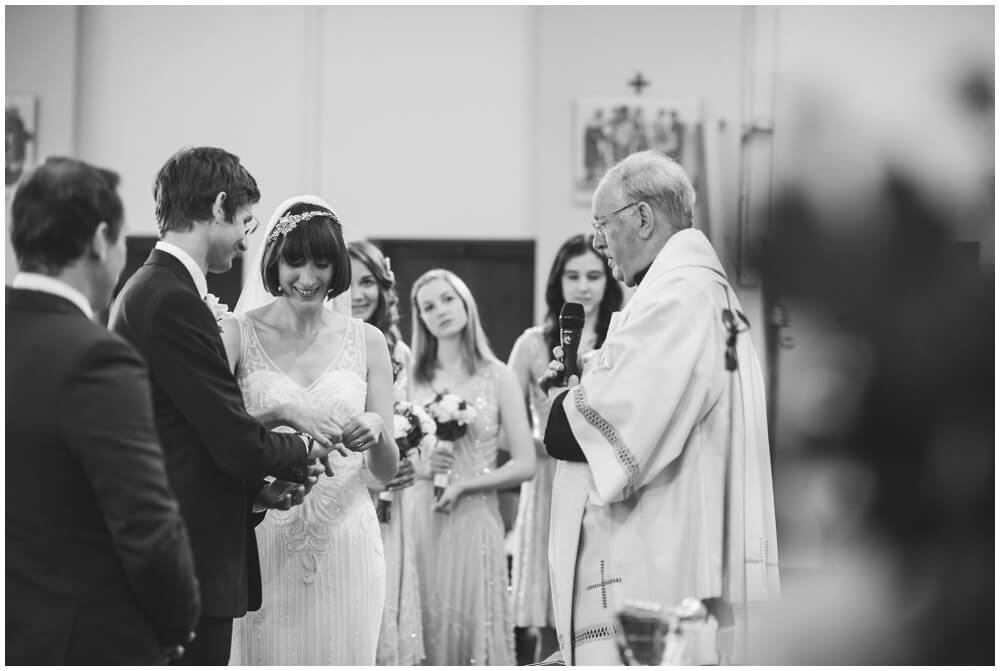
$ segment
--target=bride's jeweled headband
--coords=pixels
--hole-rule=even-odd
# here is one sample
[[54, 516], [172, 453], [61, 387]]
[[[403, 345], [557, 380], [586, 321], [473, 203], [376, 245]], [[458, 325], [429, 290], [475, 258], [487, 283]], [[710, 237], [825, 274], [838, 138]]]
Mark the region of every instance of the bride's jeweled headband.
[[300, 222], [305, 221], [318, 216], [331, 216], [332, 213], [327, 211], [309, 211], [299, 214], [286, 214], [279, 219], [268, 238], [268, 242], [276, 240], [279, 236], [283, 236], [295, 229]]

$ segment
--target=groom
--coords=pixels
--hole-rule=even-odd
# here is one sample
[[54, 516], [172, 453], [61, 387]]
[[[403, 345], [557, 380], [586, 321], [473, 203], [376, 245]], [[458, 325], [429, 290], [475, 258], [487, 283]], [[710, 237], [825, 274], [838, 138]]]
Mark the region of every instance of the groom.
[[229, 660], [233, 619], [261, 606], [260, 571], [253, 525], [263, 518], [252, 512], [264, 491], [262, 479], [266, 474], [299, 484], [314, 479], [322, 469], [313, 460], [325, 458], [339, 437], [314, 436], [309, 446], [298, 435], [273, 433], [247, 414], [237, 382], [229, 368], [215, 315], [205, 301], [207, 293], [206, 272], [221, 273], [230, 269], [234, 258], [245, 251], [245, 239], [258, 225], [251, 209], [261, 197], [255, 180], [235, 156], [217, 147], [182, 148], [160, 170], [153, 187], [160, 238], [144, 265], [126, 283], [111, 309], [110, 328], [133, 344], [149, 364], [157, 430], [165, 453], [168, 474], [189, 532], [201, 591], [202, 615], [196, 630], [197, 635], [180, 664], [225, 665]]

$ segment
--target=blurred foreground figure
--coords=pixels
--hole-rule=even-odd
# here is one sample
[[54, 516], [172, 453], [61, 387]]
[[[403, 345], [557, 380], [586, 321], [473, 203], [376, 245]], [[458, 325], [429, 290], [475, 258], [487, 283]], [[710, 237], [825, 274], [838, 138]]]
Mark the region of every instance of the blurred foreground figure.
[[[992, 71], [964, 82], [964, 116], [953, 123], [975, 127], [963, 156], [972, 178], [960, 197], [934, 192], [944, 181], [939, 159], [887, 162], [882, 180], [835, 202], [829, 196], [830, 182], [845, 179], [844, 171], [826, 161], [827, 182], [791, 183], [777, 203], [772, 242], [763, 267], [766, 288], [824, 335], [812, 384], [829, 386], [815, 395], [826, 400], [824, 408], [791, 409], [795, 421], [812, 428], [794, 442], [799, 471], [814, 483], [808, 496], [823, 498], [828, 562], [818, 577], [785, 593], [767, 642], [754, 655], [755, 664], [939, 665], [991, 664], [994, 658], [994, 268], [958, 258], [955, 231], [974, 231], [989, 242], [994, 213], [993, 143], [979, 131], [993, 126]], [[918, 173], [934, 160], [938, 170], [924, 183]], [[975, 150], [983, 142], [982, 163], [975, 163]]]
[[155, 433], [147, 369], [132, 347], [93, 321], [94, 311], [106, 308], [125, 261], [125, 235], [122, 203], [116, 191], [118, 175], [72, 159], [52, 158], [23, 179], [13, 200], [11, 238], [20, 269], [6, 295], [6, 441], [6, 663], [21, 665], [154, 665], [180, 655], [198, 618], [200, 601], [188, 536], [166, 476], [163, 455]]

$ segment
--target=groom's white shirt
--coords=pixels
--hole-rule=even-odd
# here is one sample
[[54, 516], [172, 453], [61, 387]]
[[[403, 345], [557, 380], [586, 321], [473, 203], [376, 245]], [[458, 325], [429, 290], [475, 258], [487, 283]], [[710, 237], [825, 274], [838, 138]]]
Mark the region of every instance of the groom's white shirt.
[[208, 292], [207, 281], [205, 274], [190, 255], [185, 251], [179, 247], [171, 243], [162, 240], [155, 243], [155, 248], [177, 258], [188, 271], [192, 278], [201, 297], [204, 298]]
[[11, 285], [15, 288], [19, 289], [37, 291], [62, 297], [76, 305], [92, 322], [94, 317], [92, 308], [86, 296], [77, 289], [62, 281], [42, 274], [26, 272], [18, 272], [13, 279]]

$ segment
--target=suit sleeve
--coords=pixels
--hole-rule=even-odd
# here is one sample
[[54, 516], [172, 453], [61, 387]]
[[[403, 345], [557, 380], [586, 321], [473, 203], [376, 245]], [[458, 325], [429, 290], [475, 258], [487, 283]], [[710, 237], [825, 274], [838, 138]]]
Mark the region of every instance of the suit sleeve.
[[113, 545], [143, 613], [147, 616], [157, 638], [164, 645], [183, 644], [195, 626], [201, 610], [198, 583], [187, 532], [167, 479], [163, 456], [155, 432], [148, 376], [140, 358], [126, 343], [116, 340], [102, 340], [80, 361], [66, 385], [61, 403], [61, 432], [66, 436], [69, 450], [79, 461], [100, 506]]
[[606, 502], [620, 501], [651, 480], [680, 456], [696, 424], [702, 419], [722, 368], [720, 361], [724, 346], [720, 316], [715, 314], [714, 302], [692, 282], [682, 279], [661, 280], [641, 297], [637, 295], [625, 321], [612, 331], [598, 354], [597, 364], [588, 369], [580, 383], [567, 393], [561, 404], [568, 424], [591, 469], [597, 494]]
[[271, 432], [248, 414], [237, 382], [228, 368], [217, 323], [196, 295], [185, 291], [164, 295], [156, 309], [150, 311], [148, 328], [150, 365], [160, 385], [187, 421], [194, 427], [206, 449], [221, 470], [233, 476], [256, 480], [267, 474], [296, 483], [304, 483], [307, 475], [307, 448], [298, 436]]
[[258, 512], [253, 511], [256, 497], [261, 490], [268, 485], [267, 481], [262, 480], [248, 484], [246, 490], [247, 500], [248, 520], [252, 529], [261, 523], [264, 519], [266, 515], [266, 511]]

